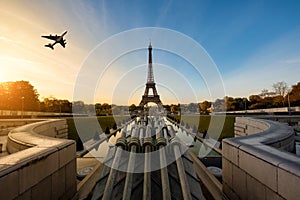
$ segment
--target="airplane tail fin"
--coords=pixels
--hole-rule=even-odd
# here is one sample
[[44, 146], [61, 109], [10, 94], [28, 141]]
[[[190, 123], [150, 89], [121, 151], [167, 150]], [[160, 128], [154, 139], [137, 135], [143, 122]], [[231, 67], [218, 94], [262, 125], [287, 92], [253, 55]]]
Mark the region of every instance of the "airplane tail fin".
[[54, 48], [52, 44], [50, 43], [46, 45], [43, 46], [51, 48], [53, 51], [54, 49]]

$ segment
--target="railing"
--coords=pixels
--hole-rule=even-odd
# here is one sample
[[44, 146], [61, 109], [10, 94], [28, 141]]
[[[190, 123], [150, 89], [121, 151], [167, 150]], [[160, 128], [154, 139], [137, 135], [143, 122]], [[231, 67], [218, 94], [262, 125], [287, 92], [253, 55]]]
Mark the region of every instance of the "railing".
[[292, 112], [300, 112], [300, 108], [298, 105], [297, 107], [293, 107], [287, 108], [289, 107], [273, 108], [258, 109], [246, 110], [230, 111], [222, 112], [214, 112], [211, 114], [217, 114], [215, 115], [222, 114], [246, 114], [244, 113], [253, 114], [261, 114], [266, 113], [264, 114], [273, 113], [288, 113], [289, 111]]

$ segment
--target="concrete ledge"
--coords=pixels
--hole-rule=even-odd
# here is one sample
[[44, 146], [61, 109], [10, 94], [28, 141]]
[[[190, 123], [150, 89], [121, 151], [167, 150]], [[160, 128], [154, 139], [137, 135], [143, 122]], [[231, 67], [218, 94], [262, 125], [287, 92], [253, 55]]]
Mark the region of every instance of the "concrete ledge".
[[44, 147], [50, 147], [56, 145], [62, 144], [65, 142], [54, 138], [63, 133], [58, 131], [64, 130], [67, 134], [66, 124], [66, 120], [48, 120], [46, 121], [38, 122], [30, 124], [25, 125], [12, 130], [8, 135], [7, 144], [7, 151], [10, 153], [14, 153], [21, 150], [35, 146]]
[[63, 139], [53, 138], [48, 136], [56, 137], [57, 134], [61, 134], [58, 130], [66, 130], [66, 120], [49, 120], [26, 125], [12, 130], [8, 135], [7, 150], [12, 154], [0, 158], [0, 199], [12, 199], [16, 198], [23, 199], [69, 199], [73, 197], [76, 192], [76, 148], [75, 141]]
[[[297, 199], [300, 195], [299, 187], [300, 181], [300, 158], [293, 154], [287, 151], [294, 151], [294, 133], [293, 129], [285, 124], [268, 120], [239, 117], [236, 120], [237, 132], [241, 135], [246, 135], [248, 136], [228, 139], [224, 139], [222, 144], [223, 150], [222, 164], [223, 166], [223, 191], [229, 198], [236, 199]], [[241, 127], [245, 127], [243, 133]]]
[[43, 121], [42, 119], [0, 119], [0, 129], [11, 127], [22, 126], [27, 124], [36, 122]]

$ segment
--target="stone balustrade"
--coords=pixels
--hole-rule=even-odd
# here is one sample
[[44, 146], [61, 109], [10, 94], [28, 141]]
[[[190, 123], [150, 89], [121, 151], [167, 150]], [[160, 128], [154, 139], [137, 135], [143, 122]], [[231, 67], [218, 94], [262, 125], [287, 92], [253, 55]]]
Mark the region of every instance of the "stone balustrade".
[[7, 143], [7, 151], [12, 154], [0, 158], [0, 199], [70, 199], [76, 192], [76, 146], [74, 141], [60, 138], [67, 138], [67, 125], [65, 120], [49, 120], [26, 125], [15, 129], [8, 134]]
[[300, 158], [289, 152], [294, 150], [294, 133], [293, 129], [285, 124], [267, 120], [242, 117], [236, 117], [235, 132], [236, 136], [246, 136], [244, 137], [237, 137], [223, 140], [222, 149], [223, 186], [223, 193], [230, 199], [298, 199], [300, 195], [299, 184], [300, 186]]

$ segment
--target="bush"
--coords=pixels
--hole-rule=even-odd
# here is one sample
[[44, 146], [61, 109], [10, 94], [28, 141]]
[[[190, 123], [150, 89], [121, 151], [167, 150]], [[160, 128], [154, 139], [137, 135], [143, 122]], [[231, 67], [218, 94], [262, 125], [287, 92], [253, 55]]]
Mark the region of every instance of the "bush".
[[117, 130], [117, 125], [118, 124], [114, 123], [112, 128], [114, 129], [112, 130]]
[[110, 134], [110, 132], [109, 127], [106, 127], [105, 132], [105, 134]]

